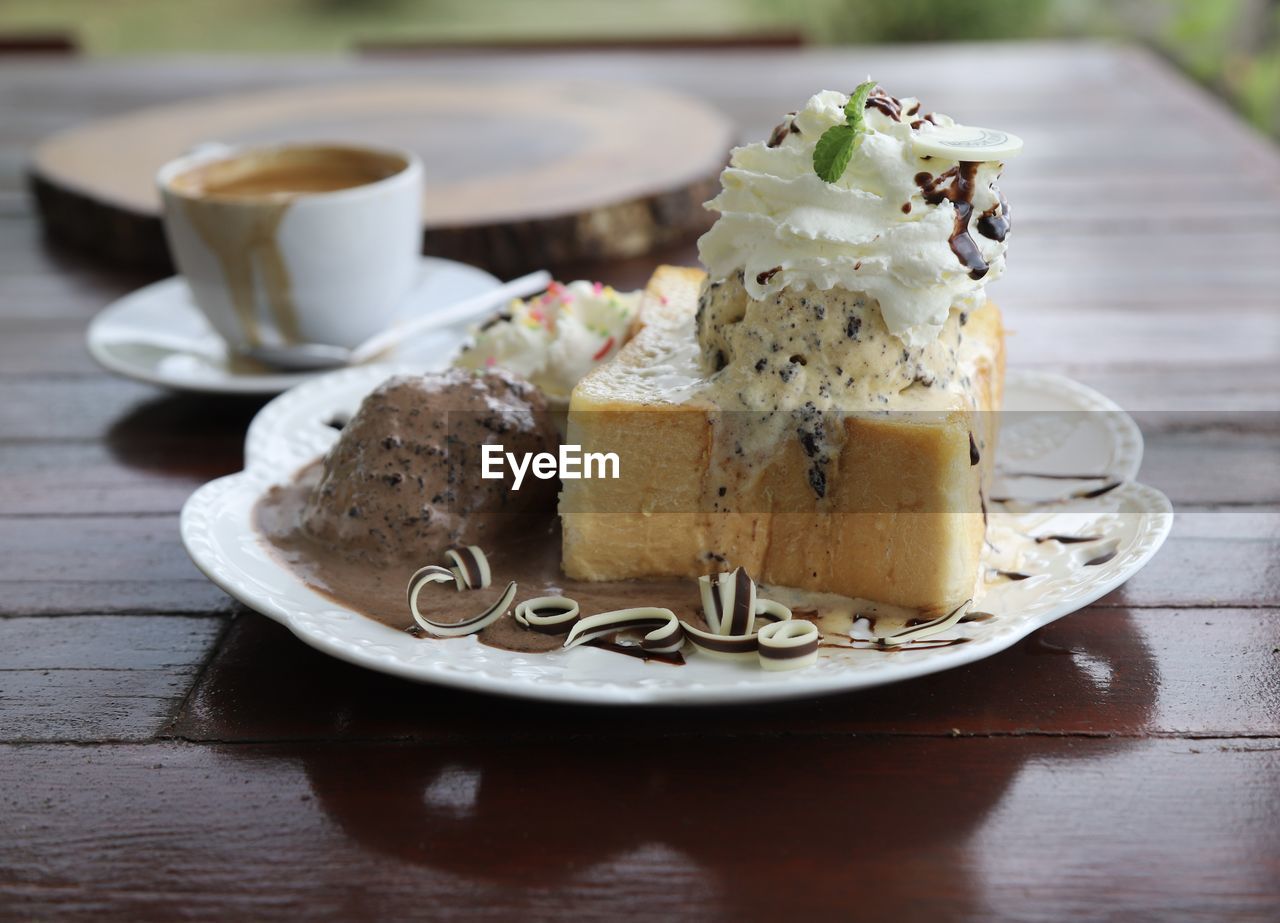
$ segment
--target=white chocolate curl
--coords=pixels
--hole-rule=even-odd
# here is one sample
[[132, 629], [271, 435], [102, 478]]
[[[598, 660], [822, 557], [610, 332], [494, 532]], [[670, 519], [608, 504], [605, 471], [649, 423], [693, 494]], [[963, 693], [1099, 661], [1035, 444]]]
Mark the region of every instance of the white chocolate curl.
[[602, 636], [629, 629], [635, 630], [650, 629], [643, 637], [640, 645], [643, 650], [653, 653], [671, 653], [679, 650], [684, 641], [684, 632], [680, 621], [670, 609], [658, 607], [640, 607], [612, 611], [590, 616], [580, 619], [570, 632], [564, 643], [564, 649], [570, 649]]
[[419, 569], [410, 578], [407, 589], [407, 601], [414, 620], [424, 631], [437, 637], [455, 637], [473, 634], [493, 623], [507, 611], [517, 592], [517, 583], [510, 582], [501, 597], [488, 609], [476, 616], [459, 622], [438, 622], [423, 615], [418, 604], [420, 593], [427, 585], [452, 581], [457, 591], [488, 587], [491, 580], [491, 572], [484, 552], [475, 545], [462, 549], [450, 549], [445, 553], [456, 566], [450, 569], [440, 565], [428, 565]]
[[[707, 631], [685, 622], [681, 624], [688, 639], [700, 653], [712, 658], [731, 661], [758, 660], [765, 669], [788, 670], [809, 666], [816, 662], [820, 633], [815, 625], [806, 621], [792, 622], [792, 611], [777, 601], [760, 598], [754, 581], [739, 567], [735, 571], [698, 578], [704, 615], [711, 630]], [[770, 623], [758, 628], [754, 627], [760, 619]], [[795, 625], [784, 632], [781, 627]]]
[[973, 601], [968, 599], [950, 613], [939, 618], [901, 630], [890, 635], [877, 638], [877, 644], [883, 647], [897, 646], [937, 635], [958, 624]]
[[[732, 571], [699, 578], [705, 616], [712, 632], [681, 621], [670, 608], [640, 607], [617, 610], [580, 618], [579, 603], [565, 596], [534, 597], [520, 602], [513, 613], [519, 624], [542, 633], [568, 633], [563, 646], [567, 650], [620, 631], [645, 631], [639, 647], [645, 652], [657, 654], [679, 652], [686, 639], [709, 658], [733, 660], [755, 659], [767, 670], [799, 669], [816, 663], [820, 631], [808, 621], [793, 621], [791, 610], [779, 602], [758, 597], [756, 584], [741, 566]], [[424, 616], [417, 603], [422, 590], [431, 584], [453, 582], [457, 591], [488, 587], [492, 575], [485, 553], [475, 545], [445, 552], [454, 566], [426, 565], [411, 575], [406, 594], [413, 619], [425, 632], [437, 637], [459, 637], [479, 632], [505, 614], [517, 594], [517, 583], [510, 582], [500, 598], [481, 614], [457, 623], [440, 622]], [[960, 609], [944, 619], [908, 630], [914, 635], [950, 619], [958, 621]]]
[[509, 583], [502, 596], [488, 609], [473, 618], [454, 623], [443, 623], [429, 619], [421, 614], [417, 604], [418, 591], [430, 581], [422, 581], [418, 586], [411, 588], [410, 595], [411, 612], [416, 622], [424, 631], [439, 637], [457, 637], [477, 633], [500, 618], [508, 609], [516, 594], [517, 585], [514, 581]]
[[756, 584], [743, 568], [739, 567], [732, 572], [720, 574], [718, 578], [721, 609], [721, 621], [718, 632], [722, 635], [749, 635], [753, 633], [755, 616]]
[[457, 578], [467, 589], [487, 588], [491, 583], [491, 569], [485, 554], [478, 546], [472, 545], [461, 548], [450, 548], [445, 553], [447, 558], [453, 563]]
[[407, 598], [411, 611], [415, 610], [417, 597], [423, 587], [431, 583], [454, 581], [458, 590], [462, 590], [462, 585], [456, 572], [447, 568], [437, 565], [428, 565], [421, 568], [411, 576], [407, 588]]
[[751, 635], [754, 629], [754, 621], [757, 610], [756, 584], [743, 568], [739, 567], [731, 571], [712, 576], [705, 575], [698, 578], [704, 617], [713, 633], [728, 636]]
[[517, 622], [524, 626], [543, 633], [556, 634], [570, 631], [580, 612], [579, 603], [564, 596], [533, 597], [519, 603], [514, 611], [514, 616]]
[[816, 664], [821, 633], [814, 623], [804, 620], [785, 620], [766, 625], [758, 633], [760, 663], [765, 670], [776, 671], [799, 669]]
[[700, 653], [712, 659], [731, 660], [756, 659], [758, 651], [758, 638], [756, 634], [737, 636], [728, 636], [705, 631], [685, 622], [680, 622], [689, 640]]

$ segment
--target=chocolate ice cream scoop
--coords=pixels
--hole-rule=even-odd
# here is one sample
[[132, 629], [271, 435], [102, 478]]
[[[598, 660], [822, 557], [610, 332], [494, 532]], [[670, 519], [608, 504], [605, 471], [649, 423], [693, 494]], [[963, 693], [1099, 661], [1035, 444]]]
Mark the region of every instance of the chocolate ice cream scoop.
[[366, 398], [326, 457], [321, 477], [303, 512], [303, 528], [313, 539], [350, 558], [379, 564], [401, 559], [425, 560], [456, 543], [482, 543], [486, 535], [553, 507], [558, 481], [526, 478], [519, 491], [511, 491], [511, 475], [504, 465], [504, 479], [482, 479], [482, 445], [502, 445], [505, 453], [555, 452], [557, 441], [543, 397], [533, 386], [500, 370], [480, 374], [456, 368], [443, 372], [390, 378]]

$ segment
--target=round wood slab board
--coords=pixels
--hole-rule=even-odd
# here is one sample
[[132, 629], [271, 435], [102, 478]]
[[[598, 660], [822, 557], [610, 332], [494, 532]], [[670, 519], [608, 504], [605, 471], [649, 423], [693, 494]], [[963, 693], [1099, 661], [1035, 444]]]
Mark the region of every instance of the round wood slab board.
[[733, 138], [729, 121], [703, 103], [662, 89], [594, 82], [538, 81], [453, 84], [420, 79], [324, 85], [197, 100], [90, 123], [44, 141], [32, 156], [31, 177], [42, 217], [52, 235], [127, 263], [168, 264], [153, 177], [163, 163], [203, 143], [251, 144], [290, 141], [336, 141], [400, 146], [417, 152], [426, 166], [425, 251], [476, 264], [504, 276], [581, 259], [612, 259], [638, 255], [707, 227], [710, 217], [701, 204], [713, 195]]

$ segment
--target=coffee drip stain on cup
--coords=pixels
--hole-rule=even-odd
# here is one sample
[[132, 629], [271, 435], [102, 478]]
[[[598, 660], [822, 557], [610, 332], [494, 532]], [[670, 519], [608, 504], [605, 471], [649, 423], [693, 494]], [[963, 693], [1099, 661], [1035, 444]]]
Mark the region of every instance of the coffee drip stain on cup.
[[381, 152], [334, 147], [303, 147], [251, 152], [200, 165], [173, 178], [169, 188], [182, 198], [183, 213], [220, 264], [235, 313], [248, 346], [257, 347], [264, 342], [256, 310], [254, 266], [264, 290], [266, 306], [281, 340], [288, 345], [303, 343], [288, 267], [279, 246], [278, 231], [290, 207], [301, 196], [330, 193], [378, 182], [404, 170], [408, 165], [403, 158]]
[[254, 348], [264, 342], [255, 312], [253, 263], [256, 259], [266, 296], [266, 303], [282, 340], [291, 345], [301, 342], [296, 308], [293, 302], [290, 278], [277, 242], [277, 231], [291, 203], [287, 200], [246, 210], [231, 206], [223, 208], [208, 202], [185, 202], [185, 212], [192, 225], [221, 265], [232, 303], [247, 343]]

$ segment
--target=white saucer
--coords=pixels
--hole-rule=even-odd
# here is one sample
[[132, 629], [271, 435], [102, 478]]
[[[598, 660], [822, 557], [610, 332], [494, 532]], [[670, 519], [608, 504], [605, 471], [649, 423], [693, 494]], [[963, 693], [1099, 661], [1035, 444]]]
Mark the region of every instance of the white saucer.
[[345, 661], [407, 679], [523, 698], [583, 703], [681, 705], [754, 702], [795, 698], [874, 686], [957, 667], [1002, 651], [1033, 631], [1104, 596], [1138, 571], [1162, 545], [1172, 524], [1172, 508], [1163, 493], [1135, 481], [1142, 457], [1142, 437], [1134, 422], [1109, 399], [1069, 379], [1043, 373], [1009, 372], [1005, 394], [1005, 410], [1049, 412], [1042, 426], [1027, 412], [1002, 429], [997, 455], [1015, 471], [1104, 472], [1122, 483], [1097, 499], [1019, 513], [992, 504], [992, 535], [1006, 528], [1036, 535], [1063, 534], [1098, 536], [1088, 544], [1037, 543], [1035, 577], [993, 585], [976, 605], [995, 617], [952, 627], [945, 638], [966, 638], [966, 643], [915, 650], [825, 650], [815, 666], [792, 672], [767, 672], [752, 664], [727, 663], [692, 654], [685, 666], [648, 663], [590, 647], [545, 654], [520, 654], [481, 645], [475, 638], [421, 639], [371, 620], [311, 590], [269, 553], [251, 525], [253, 507], [266, 491], [324, 453], [339, 436], [329, 422], [353, 414], [364, 395], [397, 368], [384, 366], [354, 368], [332, 373], [289, 392], [264, 407], [250, 426], [245, 447], [246, 471], [204, 485], [186, 502], [181, 519], [181, 536], [196, 565], [216, 584], [243, 603], [280, 622], [309, 645]]
[[[105, 307], [91, 322], [87, 332], [87, 348], [94, 359], [105, 368], [126, 377], [179, 390], [226, 394], [273, 395], [324, 373], [320, 372], [284, 372], [262, 373], [233, 369], [226, 359], [223, 344], [191, 299], [186, 283], [178, 276], [144, 287]], [[398, 311], [397, 322], [487, 291], [501, 284], [493, 275], [466, 264], [434, 257], [422, 257], [420, 282]], [[466, 324], [456, 324], [416, 337], [388, 353], [385, 360], [413, 366], [455, 352], [464, 337]], [[206, 356], [147, 342], [148, 335], [155, 339], [191, 340], [199, 343]]]

